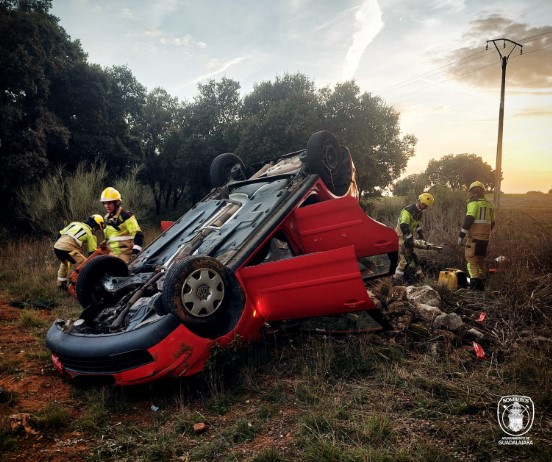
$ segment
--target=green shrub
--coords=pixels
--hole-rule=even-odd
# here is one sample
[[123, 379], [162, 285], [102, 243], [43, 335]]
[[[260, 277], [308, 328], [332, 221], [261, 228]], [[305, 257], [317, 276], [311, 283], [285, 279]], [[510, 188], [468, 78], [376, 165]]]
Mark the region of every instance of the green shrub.
[[[85, 432], [91, 435], [105, 431], [105, 428], [109, 421], [110, 415], [110, 410], [109, 402], [113, 398], [108, 388], [100, 388], [96, 389], [84, 390], [83, 398], [86, 400], [85, 407], [80, 417], [76, 422], [76, 427]], [[75, 392], [80, 393], [77, 389]]]
[[[83, 221], [92, 214], [97, 213], [102, 215], [105, 213], [99, 199], [101, 193], [108, 185], [108, 171], [105, 163], [89, 164], [81, 163], [73, 173], [68, 173], [60, 167], [51, 174], [46, 176], [36, 184], [21, 189], [18, 193], [22, 206], [20, 211], [21, 217], [35, 233], [55, 235], [63, 226], [72, 221]], [[122, 195], [124, 207], [136, 214], [141, 225], [146, 221], [153, 206], [151, 191], [136, 180], [140, 169], [136, 167], [130, 170], [127, 176], [116, 180], [112, 184]]]
[[255, 436], [259, 431], [259, 427], [258, 424], [251, 423], [246, 419], [237, 419], [233, 426], [228, 430], [223, 433], [228, 439], [234, 443], [239, 443], [253, 440]]
[[39, 416], [43, 429], [48, 433], [61, 430], [69, 425], [71, 417], [67, 410], [66, 410], [58, 403], [53, 404], [48, 404], [42, 411]]
[[19, 321], [19, 326], [25, 328], [31, 329], [32, 328], [38, 328], [46, 326], [47, 324], [45, 321], [38, 317], [37, 313], [30, 310], [26, 309], [21, 312], [21, 315]]
[[104, 184], [107, 173], [106, 164], [80, 164], [74, 173], [69, 174], [60, 167], [51, 174], [46, 176], [36, 184], [22, 188], [18, 195], [22, 205], [21, 211], [22, 217], [36, 233], [41, 234], [45, 233], [53, 235], [58, 232], [61, 228], [71, 221], [83, 221], [90, 215], [94, 213], [103, 213], [98, 198]]
[[403, 196], [391, 197], [384, 196], [386, 197], [372, 198], [362, 198], [360, 202], [361, 206], [369, 216], [387, 225], [388, 226], [395, 227], [401, 210], [407, 205], [407, 198]]
[[247, 460], [249, 462], [285, 462], [288, 460], [280, 454], [276, 448], [272, 447], [261, 450], [258, 454]]

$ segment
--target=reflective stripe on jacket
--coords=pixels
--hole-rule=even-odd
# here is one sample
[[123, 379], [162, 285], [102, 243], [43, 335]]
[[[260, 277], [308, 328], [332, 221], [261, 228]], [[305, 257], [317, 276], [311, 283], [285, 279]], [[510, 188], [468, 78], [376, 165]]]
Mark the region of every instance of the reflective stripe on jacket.
[[128, 211], [120, 209], [114, 214], [105, 216], [106, 227], [104, 230], [104, 235], [112, 253], [116, 255], [132, 250], [133, 245], [141, 246], [143, 242], [143, 234], [134, 215]]
[[399, 236], [404, 239], [410, 239], [413, 235], [414, 232], [421, 233], [421, 228], [420, 223], [422, 219], [422, 211], [416, 207], [416, 204], [412, 204], [402, 209], [395, 230]]
[[492, 203], [483, 198], [468, 201], [466, 217], [463, 228], [467, 231], [468, 238], [479, 240], [484, 240], [488, 241], [490, 236], [491, 230], [494, 224], [494, 207]]
[[[64, 228], [59, 232], [60, 236], [66, 236], [72, 238], [77, 245], [82, 249], [85, 243], [87, 246], [86, 250], [90, 253], [94, 252], [97, 248], [97, 242], [96, 238], [91, 229], [90, 226], [85, 223], [79, 222], [72, 222]], [[64, 250], [70, 250], [68, 249], [61, 249]]]

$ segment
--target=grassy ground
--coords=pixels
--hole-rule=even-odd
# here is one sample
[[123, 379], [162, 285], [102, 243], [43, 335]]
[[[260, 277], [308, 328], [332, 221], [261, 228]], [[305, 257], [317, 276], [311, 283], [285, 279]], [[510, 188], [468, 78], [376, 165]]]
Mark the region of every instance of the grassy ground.
[[[349, 335], [315, 335], [311, 329], [265, 335], [263, 340], [243, 349], [220, 351], [200, 377], [127, 389], [74, 387], [56, 374], [41, 342], [52, 320], [79, 312], [77, 304], [54, 292], [56, 264], [47, 241], [9, 243], [0, 252], [0, 281], [1, 287], [0, 334], [0, 460], [234, 461], [268, 462], [283, 461], [481, 461], [552, 461], [551, 396], [552, 358], [550, 303], [552, 282], [551, 246], [544, 247], [542, 237], [551, 224], [552, 203], [540, 202], [540, 208], [523, 196], [504, 196], [491, 256], [506, 255], [509, 263], [491, 281], [484, 295], [441, 290], [445, 311], [488, 313], [483, 326], [486, 360], [476, 358], [470, 344], [448, 336], [430, 337], [418, 331]], [[496, 414], [499, 397], [517, 394], [531, 397], [535, 404], [535, 422], [529, 434], [532, 446], [503, 446], [498, 443], [504, 435], [498, 426]], [[462, 265], [461, 256], [446, 240], [457, 231], [457, 223], [440, 209], [427, 224], [431, 234], [450, 249], [437, 256], [427, 255], [428, 263], [438, 268], [443, 264]], [[30, 412], [38, 418], [39, 435], [17, 435], [9, 429], [9, 415]], [[519, 216], [535, 218], [532, 227], [514, 226]], [[11, 298], [28, 304], [23, 309], [6, 306]], [[192, 430], [195, 423], [205, 423], [207, 430], [199, 435]], [[55, 302], [55, 308], [47, 309], [46, 302]]]

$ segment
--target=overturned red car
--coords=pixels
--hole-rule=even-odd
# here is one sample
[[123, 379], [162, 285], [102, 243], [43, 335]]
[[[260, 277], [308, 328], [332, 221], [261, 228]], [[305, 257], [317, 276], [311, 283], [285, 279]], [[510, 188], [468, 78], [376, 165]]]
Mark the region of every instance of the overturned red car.
[[354, 164], [348, 149], [340, 144], [330, 132], [320, 131], [310, 136], [306, 148], [267, 163], [250, 175], [239, 157], [231, 153], [221, 154], [212, 161], [210, 173], [213, 190], [149, 245], [128, 265], [113, 256], [99, 256], [88, 261], [77, 276], [76, 295], [84, 310], [78, 320], [56, 320], [47, 333], [46, 342], [57, 370], [69, 379], [120, 385], [142, 384], [166, 377], [190, 376], [202, 371], [214, 346], [225, 347], [237, 338], [246, 342], [256, 341], [268, 325], [284, 321], [375, 309], [364, 283], [368, 280], [393, 274], [397, 263], [398, 240], [394, 230], [368, 217], [359, 206]]

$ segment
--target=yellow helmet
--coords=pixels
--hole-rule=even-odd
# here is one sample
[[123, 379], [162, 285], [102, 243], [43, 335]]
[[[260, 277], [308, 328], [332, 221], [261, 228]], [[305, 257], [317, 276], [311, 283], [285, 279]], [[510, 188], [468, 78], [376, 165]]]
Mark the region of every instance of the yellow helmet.
[[106, 226], [104, 220], [102, 216], [98, 214], [95, 214], [89, 217], [89, 219], [90, 221], [95, 223], [99, 229], [103, 230]]
[[101, 194], [100, 202], [122, 201], [121, 195], [120, 194], [115, 188], [111, 187], [106, 187]]
[[469, 189], [468, 189], [470, 193], [474, 188], [480, 188], [484, 191], [483, 192], [485, 191], [485, 187], [483, 183], [479, 181], [474, 181], [474, 182], [470, 184]]
[[419, 201], [429, 207], [430, 206], [431, 206], [434, 204], [435, 200], [432, 194], [425, 192], [426, 193], [422, 193], [418, 198]]

